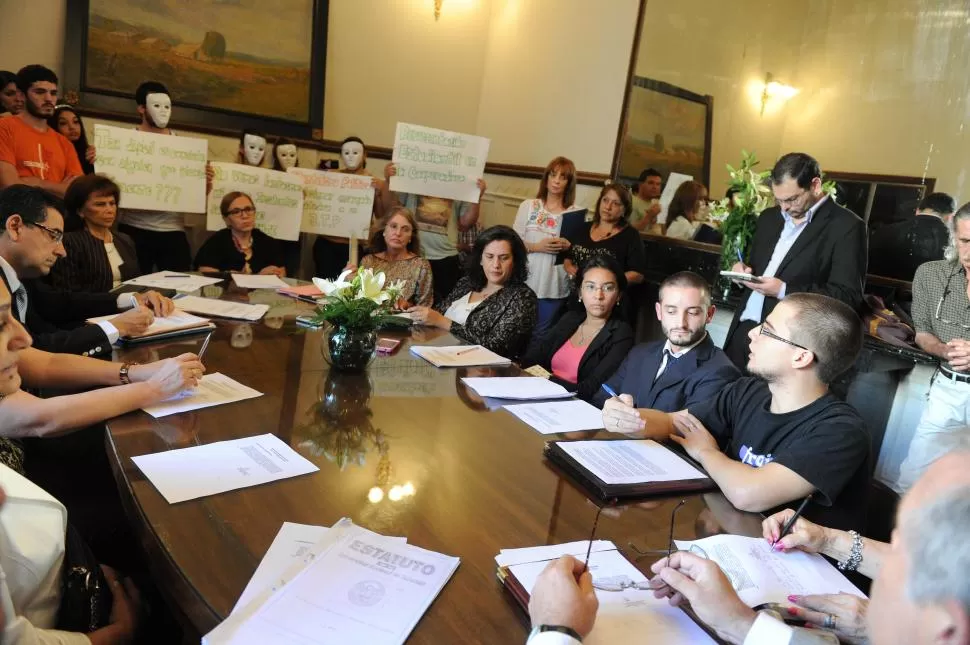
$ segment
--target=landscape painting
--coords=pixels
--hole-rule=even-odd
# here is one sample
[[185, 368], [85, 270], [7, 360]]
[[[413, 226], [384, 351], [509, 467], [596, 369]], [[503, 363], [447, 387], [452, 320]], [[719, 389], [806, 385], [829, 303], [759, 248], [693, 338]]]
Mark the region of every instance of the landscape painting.
[[696, 95], [676, 87], [635, 76], [626, 111], [626, 128], [621, 144], [618, 173], [620, 180], [635, 182], [641, 171], [647, 168], [655, 168], [666, 178], [671, 171], [686, 174], [707, 185], [709, 174], [710, 116], [712, 98]]
[[[158, 80], [169, 88], [174, 104], [303, 123], [314, 121], [311, 114], [311, 75], [314, 52], [315, 1], [309, 0], [89, 0], [83, 74], [85, 91], [132, 96], [142, 80]], [[178, 120], [179, 108], [175, 108], [172, 119]]]

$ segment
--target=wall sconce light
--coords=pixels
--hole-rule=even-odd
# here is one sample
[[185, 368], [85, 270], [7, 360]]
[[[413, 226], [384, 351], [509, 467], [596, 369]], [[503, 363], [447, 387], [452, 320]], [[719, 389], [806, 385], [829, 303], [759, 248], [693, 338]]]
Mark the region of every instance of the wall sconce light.
[[771, 73], [767, 73], [765, 78], [764, 87], [761, 98], [761, 116], [763, 116], [767, 105], [769, 101], [779, 101], [783, 103], [791, 99], [801, 91], [797, 88], [775, 81]]
[[434, 0], [434, 15], [435, 21], [438, 21], [440, 17], [443, 0]]

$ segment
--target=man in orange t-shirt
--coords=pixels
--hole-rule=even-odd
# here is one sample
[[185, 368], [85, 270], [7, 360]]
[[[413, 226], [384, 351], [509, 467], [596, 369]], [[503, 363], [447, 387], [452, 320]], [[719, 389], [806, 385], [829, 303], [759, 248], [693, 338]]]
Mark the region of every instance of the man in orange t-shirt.
[[62, 197], [73, 180], [84, 174], [73, 145], [63, 136], [48, 126], [47, 120], [53, 113], [57, 96], [57, 76], [49, 69], [39, 65], [31, 65], [21, 69], [17, 75], [17, 85], [25, 97], [24, 105], [25, 109], [16, 115], [0, 120], [0, 189], [16, 184], [26, 184], [40, 187]]

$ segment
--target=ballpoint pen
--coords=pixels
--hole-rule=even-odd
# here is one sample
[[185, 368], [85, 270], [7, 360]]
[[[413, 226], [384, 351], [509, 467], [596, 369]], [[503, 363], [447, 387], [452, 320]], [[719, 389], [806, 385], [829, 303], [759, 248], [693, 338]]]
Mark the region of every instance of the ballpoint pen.
[[480, 348], [476, 345], [467, 349], [456, 352], [455, 355], [458, 356], [462, 355]]
[[743, 257], [740, 248], [736, 248], [736, 252], [739, 262], [744, 263]]
[[791, 518], [784, 524], [778, 538], [772, 542], [772, 547], [787, 535], [791, 530], [797, 520], [802, 514], [815, 493], [811, 493], [806, 496]]
[[618, 395], [610, 386], [605, 383], [604, 382], [601, 386], [602, 389], [606, 392], [612, 397], [616, 398]]
[[214, 334], [214, 331], [210, 331], [210, 332], [206, 337], [198, 354], [197, 355], [200, 360], [201, 360], [205, 352], [213, 334]]

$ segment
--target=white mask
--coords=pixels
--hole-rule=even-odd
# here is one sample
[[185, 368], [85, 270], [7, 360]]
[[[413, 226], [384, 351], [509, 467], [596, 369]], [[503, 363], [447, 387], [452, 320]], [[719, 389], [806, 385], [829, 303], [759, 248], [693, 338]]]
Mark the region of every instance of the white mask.
[[275, 153], [281, 167], [285, 170], [295, 166], [297, 161], [297, 148], [295, 144], [282, 144], [275, 147]]
[[157, 128], [166, 128], [171, 117], [172, 105], [171, 100], [169, 95], [162, 93], [151, 93], [146, 96], [146, 110], [148, 114], [150, 122]]
[[243, 138], [243, 155], [247, 164], [253, 166], [259, 166], [263, 159], [267, 142], [265, 138], [257, 135], [249, 134], [245, 134]]
[[344, 144], [341, 149], [341, 155], [346, 169], [353, 171], [357, 170], [363, 162], [364, 148], [362, 144], [356, 141], [352, 141]]

